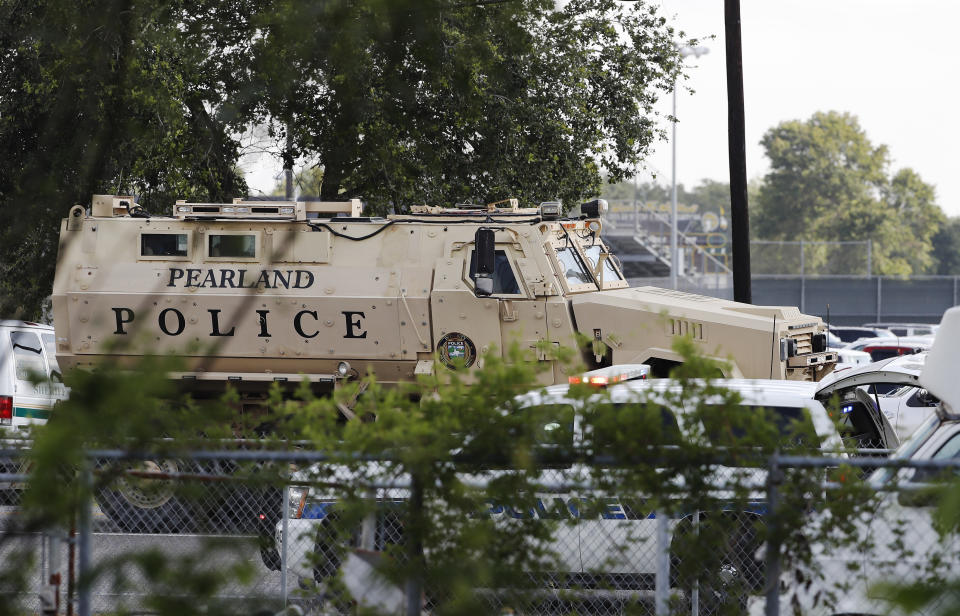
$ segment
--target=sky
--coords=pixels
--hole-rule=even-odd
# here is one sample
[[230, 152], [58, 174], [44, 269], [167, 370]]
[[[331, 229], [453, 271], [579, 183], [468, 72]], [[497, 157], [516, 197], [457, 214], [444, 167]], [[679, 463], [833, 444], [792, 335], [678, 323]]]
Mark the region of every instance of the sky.
[[[783, 121], [809, 119], [814, 112], [833, 110], [855, 114], [871, 143], [888, 145], [892, 171], [909, 166], [936, 188], [937, 202], [949, 216], [960, 215], [960, 48], [955, 42], [960, 15], [960, 3], [944, 0], [741, 0], [741, 34], [743, 57], [747, 167], [748, 179], [763, 177], [769, 166], [759, 142], [766, 131]], [[698, 58], [687, 56], [692, 93], [677, 90], [677, 181], [691, 187], [705, 178], [728, 182], [726, 79], [723, 0], [652, 0], [670, 21], [689, 36], [714, 39], [701, 42], [711, 51]], [[655, 172], [661, 185], [671, 182], [671, 143], [660, 143], [648, 161], [648, 169], [641, 182]], [[670, 113], [671, 96], [661, 100], [660, 112]]]
[[[960, 3], [940, 0], [741, 0], [741, 11], [748, 180], [762, 177], [769, 167], [759, 142], [765, 132], [782, 121], [808, 119], [815, 111], [849, 112], [857, 116], [871, 143], [888, 145], [892, 171], [909, 166], [936, 189], [938, 203], [949, 216], [960, 215], [960, 57], [960, 46], [953, 42], [960, 17]], [[709, 53], [698, 58], [688, 57], [691, 93], [681, 89], [677, 91], [677, 181], [691, 187], [705, 179], [729, 182], [723, 0], [647, 0], [688, 36], [701, 38]], [[244, 160], [252, 193], [271, 190], [280, 165], [268, 156]], [[638, 180], [669, 184], [671, 177], [671, 142], [659, 142]], [[659, 110], [665, 115], [671, 112], [671, 95], [663, 96]]]

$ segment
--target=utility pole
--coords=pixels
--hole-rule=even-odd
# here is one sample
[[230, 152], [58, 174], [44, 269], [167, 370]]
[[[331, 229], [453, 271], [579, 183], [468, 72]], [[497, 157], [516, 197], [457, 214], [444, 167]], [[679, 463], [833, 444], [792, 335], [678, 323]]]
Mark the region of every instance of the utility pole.
[[725, 29], [728, 106], [728, 150], [730, 175], [732, 250], [734, 301], [752, 303], [750, 263], [749, 226], [745, 150], [744, 106], [740, 6], [739, 0], [725, 0]]
[[292, 127], [289, 121], [287, 124], [285, 150], [283, 154], [285, 186], [285, 199], [289, 201], [293, 199], [294, 195], [293, 180], [293, 156], [292, 152], [293, 146]]

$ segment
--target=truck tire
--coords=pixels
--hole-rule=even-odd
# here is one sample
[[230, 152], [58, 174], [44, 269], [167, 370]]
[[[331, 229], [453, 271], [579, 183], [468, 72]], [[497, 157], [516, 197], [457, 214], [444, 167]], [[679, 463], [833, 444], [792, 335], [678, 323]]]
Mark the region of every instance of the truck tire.
[[[120, 475], [110, 485], [99, 490], [96, 500], [101, 510], [121, 531], [133, 533], [168, 534], [182, 534], [196, 532], [198, 527], [195, 508], [180, 495], [171, 481], [159, 479], [142, 479]], [[149, 460], [138, 465], [139, 469], [150, 472], [171, 473], [180, 473], [180, 463], [175, 460]]]

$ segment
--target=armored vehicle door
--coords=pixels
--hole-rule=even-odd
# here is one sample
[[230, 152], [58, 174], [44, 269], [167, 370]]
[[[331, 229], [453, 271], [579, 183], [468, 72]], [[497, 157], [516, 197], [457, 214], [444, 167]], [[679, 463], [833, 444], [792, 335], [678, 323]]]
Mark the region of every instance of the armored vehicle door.
[[[535, 299], [534, 290], [529, 288], [532, 264], [524, 256], [520, 244], [512, 242], [509, 234], [498, 232], [495, 242], [492, 293], [485, 297], [475, 295], [477, 264], [474, 242], [454, 242], [449, 246], [448, 256], [437, 260], [431, 300], [433, 334], [440, 363], [452, 369], [482, 366], [483, 354], [495, 349], [499, 357], [512, 343], [517, 343], [535, 359], [539, 341], [545, 340], [545, 301]], [[552, 375], [544, 375], [548, 383], [553, 381]]]

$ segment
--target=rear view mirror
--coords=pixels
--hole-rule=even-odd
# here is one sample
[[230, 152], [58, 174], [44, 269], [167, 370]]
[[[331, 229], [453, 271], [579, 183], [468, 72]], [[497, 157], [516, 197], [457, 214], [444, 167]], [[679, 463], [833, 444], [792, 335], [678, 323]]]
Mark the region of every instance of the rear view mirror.
[[479, 228], [475, 234], [475, 251], [476, 259], [475, 292], [476, 297], [487, 297], [493, 293], [493, 276], [495, 264], [495, 233], [493, 229], [485, 228]]

